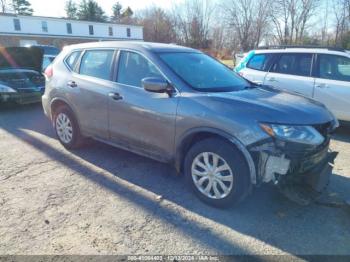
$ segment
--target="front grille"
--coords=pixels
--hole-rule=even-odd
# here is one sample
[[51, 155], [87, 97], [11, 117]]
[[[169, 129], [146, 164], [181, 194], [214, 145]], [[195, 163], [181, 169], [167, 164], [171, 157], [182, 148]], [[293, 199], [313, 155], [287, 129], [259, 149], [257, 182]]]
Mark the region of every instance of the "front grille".
[[323, 161], [327, 155], [329, 149], [330, 139], [326, 139], [324, 143], [316, 147], [308, 146], [307, 148], [306, 146], [302, 147], [294, 145], [290, 145], [286, 147], [286, 152], [287, 158], [291, 159], [291, 164], [290, 168], [289, 173], [302, 173], [306, 172], [314, 167], [314, 166]]
[[330, 141], [330, 139], [326, 138], [324, 142], [321, 145], [317, 146], [306, 145], [302, 144], [292, 143], [287, 142], [284, 147], [284, 151], [288, 157], [289, 159], [302, 160], [302, 159], [310, 157], [312, 155], [316, 154], [321, 151], [322, 151], [326, 148], [328, 149]]

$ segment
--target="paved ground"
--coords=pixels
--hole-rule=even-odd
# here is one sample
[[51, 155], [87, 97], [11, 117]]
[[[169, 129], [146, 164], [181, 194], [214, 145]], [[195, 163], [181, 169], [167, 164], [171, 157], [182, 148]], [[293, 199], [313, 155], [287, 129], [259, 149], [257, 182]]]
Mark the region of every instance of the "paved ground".
[[[130, 153], [97, 143], [73, 152], [66, 152], [55, 138], [48, 120], [44, 117], [40, 105], [17, 108], [0, 109], [0, 254], [177, 254], [276, 254], [289, 253], [298, 255], [305, 254], [350, 254], [350, 211], [344, 208], [335, 208], [316, 205], [301, 207], [285, 199], [274, 188], [269, 186], [258, 189], [243, 203], [234, 209], [218, 210], [207, 206], [198, 201], [184, 185], [184, 178], [176, 176], [174, 170], [168, 166]], [[350, 130], [340, 129], [332, 144], [332, 149], [341, 151], [336, 164], [330, 188], [331, 192], [340, 196], [350, 198]]]

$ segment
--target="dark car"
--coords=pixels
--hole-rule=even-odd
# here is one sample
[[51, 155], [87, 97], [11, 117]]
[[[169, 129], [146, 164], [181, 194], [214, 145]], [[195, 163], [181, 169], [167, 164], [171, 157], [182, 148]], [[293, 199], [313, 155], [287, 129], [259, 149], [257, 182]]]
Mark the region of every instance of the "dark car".
[[60, 53], [60, 49], [57, 48], [57, 47], [50, 45], [31, 45], [27, 47], [36, 47], [42, 49], [44, 54], [42, 66], [42, 71], [46, 71], [44, 70], [52, 63], [56, 56]]
[[244, 199], [254, 186], [270, 183], [278, 185], [291, 196], [291, 185], [304, 185], [313, 190], [322, 191], [327, 184], [333, 168], [329, 163], [333, 161], [337, 154], [328, 151], [332, 131], [338, 126], [338, 122], [330, 111], [319, 102], [272, 88], [257, 85], [244, 79], [216, 60], [197, 50], [174, 45], [134, 42], [102, 42], [70, 46], [65, 49], [46, 70], [46, 89], [42, 99], [45, 113], [51, 119], [59, 140], [68, 149], [74, 148], [80, 145], [83, 137], [89, 137], [161, 161], [173, 164], [180, 173], [184, 172], [188, 183], [199, 197], [207, 203], [217, 206], [229, 205]]
[[42, 72], [43, 52], [40, 48], [34, 47], [9, 47], [5, 48], [0, 48], [0, 103], [11, 102], [22, 104], [41, 102], [41, 97], [44, 92], [45, 86], [45, 78]]

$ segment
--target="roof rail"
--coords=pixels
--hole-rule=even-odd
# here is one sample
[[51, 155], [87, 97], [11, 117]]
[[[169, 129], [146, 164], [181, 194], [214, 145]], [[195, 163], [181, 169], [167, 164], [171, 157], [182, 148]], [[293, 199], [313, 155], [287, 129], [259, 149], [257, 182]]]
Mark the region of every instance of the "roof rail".
[[270, 46], [261, 46], [257, 48], [258, 50], [261, 49], [280, 49], [295, 48], [299, 48], [322, 49], [327, 49], [333, 51], [347, 52], [346, 51], [344, 48], [327, 46], [309, 45], [272, 45]]

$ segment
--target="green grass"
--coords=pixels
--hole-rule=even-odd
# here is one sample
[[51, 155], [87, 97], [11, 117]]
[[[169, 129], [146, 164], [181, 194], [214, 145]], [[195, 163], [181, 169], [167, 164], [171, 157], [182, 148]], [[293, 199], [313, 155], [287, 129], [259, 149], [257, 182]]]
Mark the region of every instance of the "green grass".
[[220, 60], [220, 61], [231, 68], [234, 68], [233, 60]]

